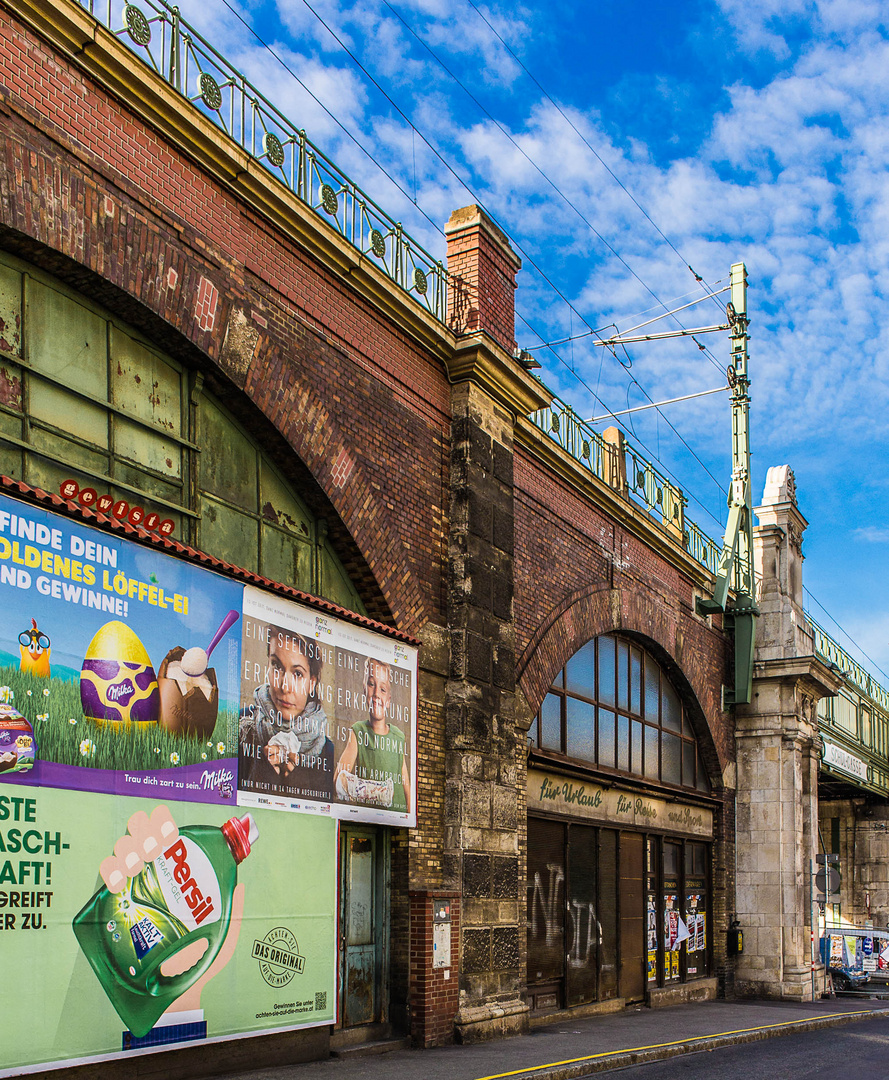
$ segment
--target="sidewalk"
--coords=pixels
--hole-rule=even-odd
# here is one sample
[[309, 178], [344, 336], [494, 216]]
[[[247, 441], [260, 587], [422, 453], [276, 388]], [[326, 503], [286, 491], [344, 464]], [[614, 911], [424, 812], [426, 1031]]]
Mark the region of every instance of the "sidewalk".
[[470, 1046], [450, 1046], [424, 1050], [400, 1050], [389, 1053], [339, 1059], [233, 1074], [234, 1080], [418, 1080], [565, 1080], [687, 1053], [871, 1018], [884, 1031], [881, 1021], [889, 1021], [889, 1001], [862, 999], [830, 1000], [807, 1003], [754, 1001], [734, 1002], [721, 1001], [652, 1010], [632, 1007], [624, 1012], [578, 1020], [564, 1021], [535, 1029], [529, 1035]]

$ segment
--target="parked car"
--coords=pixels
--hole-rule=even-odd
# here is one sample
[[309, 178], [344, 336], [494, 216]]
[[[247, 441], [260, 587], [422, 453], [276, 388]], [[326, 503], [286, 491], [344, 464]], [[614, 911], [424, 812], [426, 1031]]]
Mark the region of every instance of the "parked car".
[[835, 991], [845, 991], [856, 990], [868, 983], [870, 979], [870, 973], [845, 966], [841, 967], [833, 967], [829, 969], [831, 980]]

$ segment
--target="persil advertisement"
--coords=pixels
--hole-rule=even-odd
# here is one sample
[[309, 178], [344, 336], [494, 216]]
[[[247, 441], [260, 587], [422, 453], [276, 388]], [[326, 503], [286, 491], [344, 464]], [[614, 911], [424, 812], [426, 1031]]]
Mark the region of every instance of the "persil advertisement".
[[416, 824], [417, 686], [417, 650], [395, 640], [247, 586], [244, 590], [241, 649], [241, 704], [239, 725], [238, 804], [325, 815], [351, 820], [402, 825]]
[[393, 640], [26, 503], [0, 496], [0, 747], [0, 1011], [5, 1021], [0, 1076], [174, 1048], [190, 1042], [327, 1024], [335, 1020], [337, 817], [405, 825], [415, 823], [417, 651]]
[[331, 1023], [335, 1013], [335, 820], [262, 811], [238, 812], [235, 807], [0, 783], [0, 1011], [4, 1018], [0, 1076], [15, 1076], [43, 1064], [70, 1065], [179, 1047], [196, 1041]]

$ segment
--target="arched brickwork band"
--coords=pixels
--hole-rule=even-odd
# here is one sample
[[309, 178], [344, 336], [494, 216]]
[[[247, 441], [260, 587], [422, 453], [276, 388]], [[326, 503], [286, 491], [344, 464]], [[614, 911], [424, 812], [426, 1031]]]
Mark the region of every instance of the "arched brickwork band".
[[[211, 236], [201, 235], [186, 221], [174, 219], [158, 204], [154, 213], [146, 210], [145, 196], [107, 161], [88, 165], [59, 151], [69, 140], [21, 102], [11, 111], [0, 98], [4, 119], [4, 151], [0, 158], [0, 246], [42, 267], [127, 320], [163, 348], [193, 366], [207, 366], [207, 357], [223, 383], [245, 389], [313, 476], [363, 556], [390, 610], [372, 612], [415, 634], [430, 617], [416, 573], [407, 559], [402, 539], [406, 529], [377, 497], [367, 461], [301, 371], [348, 362], [343, 348], [307, 328], [299, 310], [299, 296], [283, 282], [279, 295], [249, 267], [223, 255]], [[241, 220], [242, 244], [246, 250], [260, 241], [250, 235], [257, 222]], [[393, 421], [391, 401], [376, 403]], [[28, 128], [15, 114], [27, 112]]]
[[720, 786], [720, 774], [724, 763], [701, 701], [707, 694], [707, 688], [694, 682], [694, 673], [687, 673], [684, 664], [682, 635], [668, 608], [643, 593], [595, 586], [583, 592], [572, 594], [560, 608], [549, 613], [528, 645], [518, 664], [518, 682], [532, 711], [538, 710], [557, 673], [584, 644], [602, 634], [617, 632], [636, 638], [646, 645], [668, 672], [685, 703], [711, 783]]

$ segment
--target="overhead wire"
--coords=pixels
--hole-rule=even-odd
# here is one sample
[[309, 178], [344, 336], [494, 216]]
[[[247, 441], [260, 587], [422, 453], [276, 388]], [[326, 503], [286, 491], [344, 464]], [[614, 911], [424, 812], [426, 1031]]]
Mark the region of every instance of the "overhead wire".
[[[399, 191], [406, 197], [437, 232], [444, 235], [440, 225], [420, 207], [416, 197], [416, 162], [414, 150], [414, 193], [413, 198], [403, 187], [376, 159], [306, 85], [280, 55], [268, 44], [227, 0], [223, 0], [224, 4], [245, 27], [337, 125], [343, 132], [374, 164]], [[715, 302], [714, 287], [710, 285], [691, 266], [627, 188], [605, 162], [538, 81], [519, 59], [477, 7], [473, 0], [467, 0], [489, 27], [501, 43], [569, 124], [613, 178], [624, 191], [677, 256], [682, 260], [698, 282], [710, 289]], [[569, 365], [554, 349], [553, 345], [562, 343], [593, 335], [598, 336], [601, 332], [591, 327], [585, 318], [526, 253], [521, 252], [534, 267], [543, 279], [584, 323], [589, 329], [585, 334], [573, 335], [562, 342], [547, 343], [542, 341], [542, 336], [520, 312], [515, 313], [534, 335], [540, 339], [539, 348], [545, 348], [552, 353], [555, 358], [572, 373], [591, 395], [606, 411], [608, 416], [614, 416], [605, 403], [582, 376], [578, 375], [573, 365]], [[411, 128], [446, 166], [462, 186], [475, 198], [475, 194], [472, 190], [406, 115], [317, 13], [306, 0], [303, 1], [307, 6], [373, 83], [380, 90]], [[602, 242], [653, 297], [660, 306], [665, 306], [653, 291], [638, 276], [626, 262], [584, 217], [531, 159], [522, 151], [526, 158], [568, 203]], [[809, 597], [873, 667], [889, 680], [889, 675], [851, 636], [806, 586], [802, 586]], [[720, 489], [724, 491], [724, 486], [710, 471], [679, 433], [671, 422], [664, 416], [637, 379], [634, 376], [631, 380], [649, 400], [701, 467]], [[410, 32], [430, 53], [483, 111], [513, 143], [517, 145], [502, 127], [473, 96], [437, 57], [433, 51], [415, 33], [387, 1], [383, 0]], [[723, 523], [719, 521], [708, 507], [690, 493], [686, 494], [721, 528]], [[656, 455], [652, 455], [661, 464], [668, 476], [675, 481], [679, 487], [685, 490], [678, 479]], [[648, 455], [653, 452], [634, 434], [642, 448]], [[721, 370], [720, 366], [711, 355], [711, 361]], [[704, 347], [699, 345], [702, 350], [709, 353]], [[667, 311], [665, 315], [673, 314]]]
[[889, 681], [889, 675], [851, 636], [821, 603], [817, 599], [808, 588], [804, 585], [803, 590], [809, 597], [824, 613], [827, 617], [870, 664], [885, 677]]
[[[660, 464], [666, 474], [670, 477], [689, 499], [698, 506], [722, 529], [725, 523], [718, 518], [704, 503], [689, 491], [669, 468], [644, 442], [633, 430], [633, 437], [644, 451]], [[571, 372], [578, 381], [602, 407], [609, 417], [614, 417], [619, 427], [626, 429], [626, 427], [585, 379], [575, 371], [569, 363], [550, 345], [545, 347], [561, 365]], [[721, 492], [725, 493], [725, 484], [717, 479], [693, 450], [682, 438], [667, 418], [658, 412], [674, 431], [704, 471], [714, 482]], [[524, 315], [517, 311], [518, 317], [532, 333], [537, 334], [536, 330]], [[633, 378], [630, 385], [635, 384], [650, 402], [652, 401], [646, 390]]]
[[[224, 4], [260, 43], [337, 125], [352, 142], [360, 149], [405, 197], [415, 205], [417, 209], [436, 231], [444, 235], [440, 225], [427, 214], [396, 179], [390, 174], [306, 85], [286, 62], [241, 15], [227, 0], [223, 0]], [[386, 98], [404, 120], [410, 126], [461, 185], [476, 199], [474, 192], [407, 116], [307, 0], [303, 0], [306, 6], [368, 78]], [[664, 306], [662, 301], [562, 192], [525, 153], [521, 151], [526, 158], [554, 189], [575, 211], [593, 232], [659, 305]], [[447, 73], [506, 136], [515, 145], [514, 140], [466, 88], [416, 33], [387, 0], [382, 1], [386, 5], [419, 43], [426, 49]], [[529, 261], [547, 284], [593, 333], [599, 337], [600, 332], [595, 330], [584, 317], [527, 253], [516, 242], [516, 247]], [[672, 423], [664, 416], [665, 421], [686, 449], [722, 492], [725, 487], [709, 470]], [[591, 389], [572, 367], [554, 353], [559, 361], [592, 393]], [[630, 383], [637, 385], [648, 401], [653, 403], [653, 399], [634, 376]], [[598, 396], [594, 395], [605, 410], [611, 415], [607, 405]], [[653, 455], [662, 467], [667, 468], [657, 455]], [[711, 511], [705, 511], [718, 522]], [[696, 498], [696, 503], [705, 508]], [[532, 329], [536, 337], [541, 336]], [[652, 452], [645, 447], [647, 454]], [[634, 429], [633, 436], [638, 439]], [[523, 322], [528, 322], [520, 315]], [[625, 426], [618, 421], [619, 426]]]
[[[304, 4], [359, 69], [384, 97], [414, 133], [418, 135], [423, 142], [447, 170], [485, 212], [498, 227], [502, 227], [493, 213], [438, 149], [423, 133], [336, 32], [316, 10], [308, 0], [303, 0]], [[530, 264], [543, 280], [556, 294], [564, 304], [588, 326], [588, 322], [530, 254], [515, 238], [511, 238], [513, 244], [524, 260]], [[439, 223], [433, 222], [424, 212], [424, 216], [433, 225], [440, 235], [446, 236]], [[652, 291], [651, 295], [660, 302]], [[599, 332], [591, 329], [592, 334]]]
[[706, 287], [712, 293], [713, 288], [691, 265], [638, 200], [611, 168], [594, 147], [531, 71], [517, 55], [473, 0], [466, 0], [514, 60], [543, 95], [553, 106], [608, 173], [629, 198], [668, 246], [679, 258], [694, 277], [696, 281]]
[[[714, 297], [715, 285], [710, 285], [703, 276], [698, 274], [683, 254], [678, 249], [623, 182], [611, 168], [571, 119], [509, 45], [473, 0], [466, 0], [514, 60], [545, 97], [550, 102], [603, 167], [630, 199], [666, 243], [690, 272], [698, 283], [707, 287], [711, 298], [721, 307]], [[717, 368], [721, 366], [708, 347], [695, 340], [697, 346]]]
[[[303, 0], [304, 4], [369, 80], [381, 93], [402, 118], [419, 136], [450, 173], [491, 217], [496, 222], [494, 215], [490, 213], [472, 189], [394, 100], [311, 4], [308, 0]], [[562, 192], [522, 150], [526, 158], [554, 189], [575, 211], [607, 248], [617, 257], [630, 273], [662, 307], [667, 307], [654, 292]], [[439, 58], [435, 53], [415, 32], [387, 0], [382, 0], [385, 4], [419, 43], [427, 50], [446, 72], [468, 95], [479, 108], [494, 122], [513, 144], [517, 145], [512, 138]], [[589, 333], [600, 337], [600, 331], [590, 326], [588, 321], [520, 245], [514, 241], [516, 247], [568, 307], [589, 329]], [[716, 484], [720, 491], [724, 491], [724, 485], [717, 480], [673, 424], [664, 416], [666, 423], [693, 458]], [[638, 386], [649, 402], [654, 404], [653, 399], [634, 376], [631, 382]], [[573, 365], [566, 364], [567, 369], [579, 379]], [[723, 368], [710, 356], [711, 360], [722, 374]], [[606, 410], [609, 406], [599, 401]], [[661, 464], [659, 454], [655, 459]], [[626, 365], [621, 362], [625, 369], [632, 365]], [[711, 355], [697, 343], [699, 348]], [[658, 407], [658, 415], [663, 415]], [[620, 427], [625, 426], [618, 420]], [[634, 437], [638, 437], [633, 429]], [[583, 385], [589, 388], [584, 381]]]
[[[722, 284], [723, 279], [714, 283], [714, 293], [705, 294], [690, 303], [674, 309], [662, 312], [647, 322], [655, 322], [672, 314], [676, 311], [689, 307], [727, 291], [728, 286], [717, 290], [715, 287]], [[548, 342], [541, 342], [534, 348], [540, 348], [550, 345], [560, 345], [596, 334], [600, 334], [608, 327], [601, 327], [595, 330], [588, 330], [578, 334], [573, 334], [560, 339]], [[627, 317], [632, 320], [657, 310], [656, 306]], [[648, 323], [641, 323], [633, 326], [612, 336], [620, 337]], [[692, 294], [686, 293], [669, 301], [671, 304]], [[659, 301], [660, 306], [665, 306], [664, 301]], [[617, 332], [616, 324], [611, 324]]]
[[241, 15], [228, 0], [222, 0], [224, 5], [277, 61], [334, 122], [352, 142], [406, 198], [415, 206], [418, 211], [437, 231], [443, 235], [440, 225], [425, 212], [402, 185], [393, 177], [325, 105], [286, 62]]
[[[657, 302], [662, 303], [657, 295], [604, 236], [595, 227], [573, 202], [534, 160], [437, 54], [435, 50], [423, 40], [389, 0], [381, 0], [411, 35], [429, 54], [444, 71], [463, 91], [476, 106], [495, 126], [532, 167], [574, 212], [600, 242], [625, 268], [628, 272]], [[722, 371], [722, 366], [705, 347], [696, 342], [698, 347], [718, 370]], [[589, 321], [571, 305], [573, 309], [589, 328]], [[681, 326], [677, 318], [676, 323]]]

